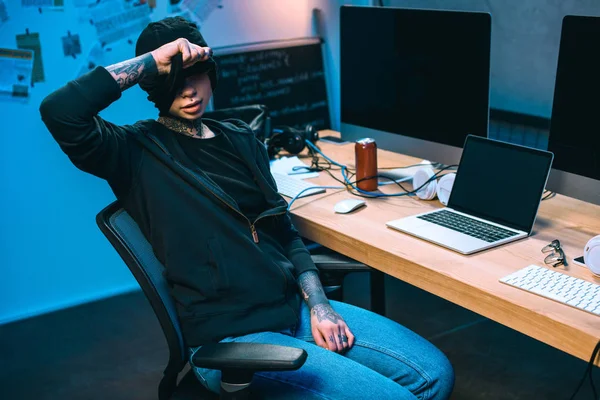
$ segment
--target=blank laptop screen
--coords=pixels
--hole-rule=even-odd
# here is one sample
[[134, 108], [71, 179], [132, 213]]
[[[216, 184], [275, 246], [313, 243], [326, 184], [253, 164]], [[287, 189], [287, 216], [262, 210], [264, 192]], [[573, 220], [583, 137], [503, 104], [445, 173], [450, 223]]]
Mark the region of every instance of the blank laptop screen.
[[474, 136], [468, 136], [464, 147], [460, 164], [450, 197], [448, 207], [481, 218], [519, 230], [530, 233], [533, 226], [552, 162], [553, 155], [549, 152]]

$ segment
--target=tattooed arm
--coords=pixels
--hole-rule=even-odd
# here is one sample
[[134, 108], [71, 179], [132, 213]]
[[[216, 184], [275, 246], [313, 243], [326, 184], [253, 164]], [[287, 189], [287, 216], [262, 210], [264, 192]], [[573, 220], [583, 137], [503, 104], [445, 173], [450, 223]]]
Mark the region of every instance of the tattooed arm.
[[136, 84], [144, 77], [158, 74], [157, 64], [151, 53], [147, 53], [138, 57], [128, 60], [106, 67], [106, 70], [109, 72], [119, 85], [121, 92]]
[[122, 91], [136, 84], [145, 77], [157, 74], [166, 74], [170, 72], [172, 58], [181, 52], [184, 69], [200, 61], [204, 61], [208, 59], [212, 53], [211, 49], [207, 47], [201, 47], [195, 44], [191, 43], [186, 39], [181, 38], [166, 44], [153, 51], [132, 59], [116, 64], [110, 66], [106, 68], [117, 82]]
[[311, 328], [316, 344], [332, 351], [341, 352], [351, 348], [354, 342], [354, 336], [340, 315], [334, 311], [325, 294], [317, 272], [310, 270], [299, 275], [298, 280], [298, 284], [304, 298], [310, 310], [311, 316]]
[[103, 110], [121, 97], [123, 91], [139, 82], [145, 77], [150, 77], [154, 74], [167, 74], [170, 70], [171, 60], [176, 54], [181, 53], [184, 67], [190, 66], [197, 62], [210, 58], [211, 49], [190, 43], [186, 39], [180, 38], [144, 55], [104, 68], [98, 67], [63, 86], [46, 97], [40, 105], [40, 114], [49, 131], [74, 164], [81, 169], [109, 181], [113, 187], [119, 186], [125, 191], [131, 182], [133, 170], [137, 170], [137, 147], [129, 145], [131, 126], [121, 126], [110, 123], [97, 115]]

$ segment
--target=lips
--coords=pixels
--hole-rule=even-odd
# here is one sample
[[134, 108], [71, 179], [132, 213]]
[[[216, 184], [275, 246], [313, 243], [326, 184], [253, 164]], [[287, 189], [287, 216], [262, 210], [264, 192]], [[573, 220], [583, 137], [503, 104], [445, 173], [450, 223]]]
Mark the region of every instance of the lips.
[[202, 103], [203, 100], [199, 100], [199, 101], [194, 102], [182, 107], [182, 109], [190, 109], [194, 108]]

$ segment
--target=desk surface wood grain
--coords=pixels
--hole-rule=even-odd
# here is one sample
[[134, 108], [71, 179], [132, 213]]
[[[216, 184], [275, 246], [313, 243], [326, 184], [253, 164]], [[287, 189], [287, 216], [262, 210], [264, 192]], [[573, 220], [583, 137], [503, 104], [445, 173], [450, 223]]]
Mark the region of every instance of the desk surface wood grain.
[[[568, 259], [568, 266], [555, 268], [559, 272], [599, 284], [600, 280], [587, 269], [572, 263], [572, 259], [582, 254], [585, 243], [592, 237], [600, 233], [600, 206], [559, 195], [541, 203], [532, 235], [525, 239], [466, 256], [386, 227], [385, 222], [442, 207], [438, 200], [425, 201], [409, 196], [372, 199], [365, 199], [368, 206], [350, 214], [334, 214], [333, 207], [339, 200], [355, 197], [343, 190], [328, 190], [326, 194], [299, 199], [293, 204], [291, 211], [295, 225], [302, 235], [323, 245], [395, 277], [582, 359], [589, 360], [592, 350], [600, 338], [600, 317], [500, 283], [499, 279], [531, 264], [544, 266], [542, 248], [554, 239], [560, 240]], [[354, 167], [354, 144], [339, 145], [320, 143], [320, 147], [328, 157], [349, 167]], [[419, 163], [419, 159], [378, 149], [378, 167], [400, 167]], [[324, 172], [318, 177], [308, 181], [323, 185], [335, 185], [335, 181]], [[395, 184], [379, 188], [384, 192], [396, 194], [400, 190]], [[320, 135], [339, 135], [332, 131], [323, 131]]]

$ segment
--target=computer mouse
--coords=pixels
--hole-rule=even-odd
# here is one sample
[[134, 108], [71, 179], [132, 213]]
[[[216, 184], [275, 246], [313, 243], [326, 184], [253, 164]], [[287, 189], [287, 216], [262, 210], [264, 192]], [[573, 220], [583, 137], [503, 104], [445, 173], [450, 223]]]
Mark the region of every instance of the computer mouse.
[[366, 205], [366, 203], [364, 200], [356, 199], [346, 199], [342, 200], [335, 204], [334, 208], [334, 212], [343, 214], [348, 213]]

